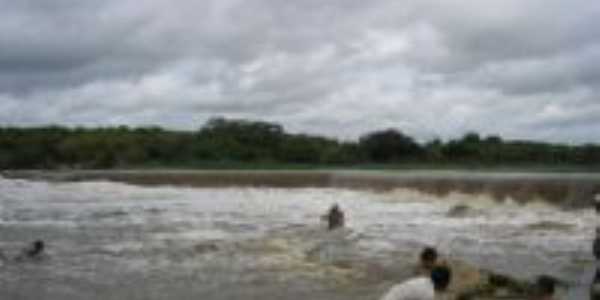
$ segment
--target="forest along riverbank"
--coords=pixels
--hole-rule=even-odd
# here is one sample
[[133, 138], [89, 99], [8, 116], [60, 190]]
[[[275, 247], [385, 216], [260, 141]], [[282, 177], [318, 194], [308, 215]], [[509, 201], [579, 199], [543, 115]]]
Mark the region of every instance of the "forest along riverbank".
[[[0, 179], [0, 247], [11, 256], [26, 242], [42, 236], [47, 242], [50, 260], [41, 264], [5, 264], [0, 278], [5, 294], [14, 298], [73, 299], [161, 299], [166, 297], [228, 299], [249, 295], [268, 298], [297, 299], [376, 299], [392, 284], [407, 278], [419, 251], [426, 245], [435, 245], [451, 262], [466, 266], [467, 271], [483, 269], [507, 275], [519, 282], [530, 281], [540, 274], [550, 274], [563, 280], [573, 287], [586, 288], [585, 268], [592, 261], [590, 249], [596, 218], [591, 209], [566, 210], [537, 199], [522, 203], [507, 197], [501, 201], [490, 195], [448, 191], [440, 195], [403, 187], [359, 188], [345, 179], [359, 180], [354, 173], [325, 174], [331, 187], [300, 185], [289, 187], [259, 185], [197, 186], [164, 182], [158, 185], [137, 186], [97, 179], [90, 181]], [[318, 218], [334, 202], [338, 202], [348, 215], [348, 230], [330, 233], [324, 230]], [[286, 176], [281, 173], [269, 173], [263, 176]], [[227, 176], [252, 176], [252, 171], [244, 174]], [[376, 179], [380, 173], [366, 173]], [[294, 178], [300, 182], [301, 174]]]

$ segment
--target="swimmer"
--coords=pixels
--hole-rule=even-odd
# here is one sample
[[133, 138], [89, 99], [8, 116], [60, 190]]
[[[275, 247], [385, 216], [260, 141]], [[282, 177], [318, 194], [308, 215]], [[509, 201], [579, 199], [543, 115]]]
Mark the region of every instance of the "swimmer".
[[45, 243], [41, 240], [35, 240], [30, 246], [22, 250], [21, 254], [15, 259], [18, 261], [22, 261], [28, 259], [39, 259], [43, 256], [45, 247]]

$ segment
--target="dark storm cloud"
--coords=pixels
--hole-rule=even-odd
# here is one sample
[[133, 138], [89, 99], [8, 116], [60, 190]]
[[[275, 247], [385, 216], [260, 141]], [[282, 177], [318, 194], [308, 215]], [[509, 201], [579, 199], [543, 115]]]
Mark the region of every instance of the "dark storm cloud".
[[7, 1], [0, 0], [0, 123], [15, 125], [58, 123], [75, 125], [124, 124], [154, 124], [176, 128], [194, 129], [214, 114], [279, 122], [291, 130], [348, 138], [377, 128], [398, 127], [422, 140], [437, 137], [454, 137], [470, 130], [516, 138], [528, 138], [575, 142], [600, 141], [597, 94], [600, 76], [600, 38], [599, 29], [600, 4], [582, 0], [565, 2], [556, 0], [506, 1], [394, 1], [318, 0], [286, 1], [273, 0], [169, 1]]

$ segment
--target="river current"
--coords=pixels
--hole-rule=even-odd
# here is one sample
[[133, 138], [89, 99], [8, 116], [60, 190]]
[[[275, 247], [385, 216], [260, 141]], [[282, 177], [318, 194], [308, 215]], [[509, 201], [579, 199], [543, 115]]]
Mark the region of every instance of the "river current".
[[[416, 260], [419, 250], [426, 245], [436, 246], [446, 256], [521, 278], [532, 278], [540, 274], [553, 274], [575, 287], [588, 285], [592, 260], [591, 245], [596, 223], [594, 212], [590, 208], [565, 209], [539, 201], [521, 204], [508, 197], [500, 201], [484, 194], [474, 195], [459, 193], [436, 196], [402, 188], [381, 191], [332, 187], [225, 187], [139, 186], [106, 181], [53, 182], [0, 178], [0, 248], [9, 259], [0, 262], [0, 299], [377, 299], [388, 286], [411, 276], [407, 266]], [[338, 203], [347, 214], [347, 229], [328, 232], [319, 218], [332, 203]], [[18, 263], [11, 260], [22, 248], [35, 239], [43, 239], [48, 246], [44, 260]], [[453, 209], [465, 205], [469, 208], [458, 214], [449, 214]]]

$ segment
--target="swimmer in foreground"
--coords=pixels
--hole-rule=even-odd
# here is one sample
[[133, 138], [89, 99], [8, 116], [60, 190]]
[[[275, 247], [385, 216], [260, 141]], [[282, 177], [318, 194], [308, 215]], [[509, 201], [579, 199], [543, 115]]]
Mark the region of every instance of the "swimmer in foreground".
[[379, 300], [434, 300], [440, 295], [442, 295], [446, 292], [447, 288], [450, 283], [452, 275], [451, 270], [446, 266], [436, 266], [431, 271], [430, 276], [420, 276], [406, 281], [400, 284], [395, 285]]
[[340, 209], [339, 205], [336, 202], [329, 210], [326, 216], [326, 217], [328, 224], [328, 228], [329, 230], [333, 230], [337, 228], [344, 227], [345, 223], [345, 216], [344, 212]]

